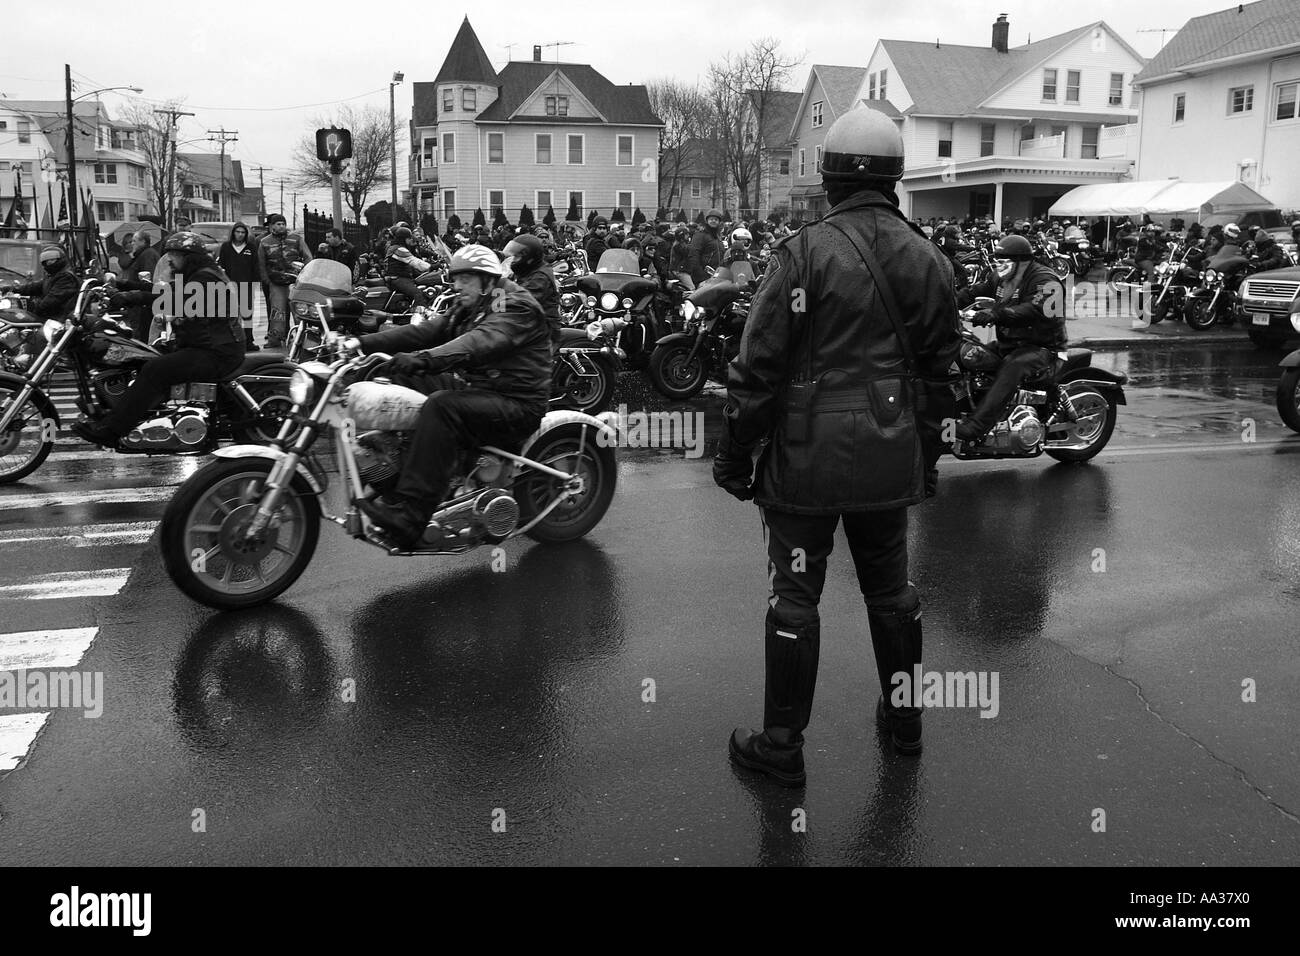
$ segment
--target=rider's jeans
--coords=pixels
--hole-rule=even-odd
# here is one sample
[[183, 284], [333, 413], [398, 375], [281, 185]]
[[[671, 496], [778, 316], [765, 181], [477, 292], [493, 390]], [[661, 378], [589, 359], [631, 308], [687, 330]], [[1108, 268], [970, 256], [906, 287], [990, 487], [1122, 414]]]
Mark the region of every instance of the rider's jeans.
[[970, 419], [987, 430], [995, 423], [995, 418], [1005, 403], [1026, 377], [1044, 371], [1053, 365], [1055, 357], [1051, 350], [1035, 346], [1018, 346], [1014, 344], [994, 342], [986, 347], [1005, 358], [992, 385]]

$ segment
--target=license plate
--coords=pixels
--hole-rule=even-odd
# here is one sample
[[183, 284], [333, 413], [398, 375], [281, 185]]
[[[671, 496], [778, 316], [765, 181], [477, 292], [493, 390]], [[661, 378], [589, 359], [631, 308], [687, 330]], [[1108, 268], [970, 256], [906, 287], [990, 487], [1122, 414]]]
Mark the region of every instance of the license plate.
[[1250, 313], [1253, 325], [1262, 326], [1268, 326], [1271, 321], [1271, 316], [1266, 313]]

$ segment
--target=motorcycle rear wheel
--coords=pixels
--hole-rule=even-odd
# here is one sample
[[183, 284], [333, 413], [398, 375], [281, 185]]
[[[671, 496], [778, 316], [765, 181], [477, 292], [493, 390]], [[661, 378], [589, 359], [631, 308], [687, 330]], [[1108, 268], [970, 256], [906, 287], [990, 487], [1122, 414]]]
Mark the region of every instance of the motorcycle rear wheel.
[[1300, 433], [1300, 368], [1290, 366], [1282, 375], [1279, 382], [1276, 395], [1276, 406], [1282, 420], [1292, 431]]
[[615, 369], [608, 360], [592, 359], [599, 373], [596, 377], [578, 376], [564, 361], [557, 361], [554, 379], [552, 406], [573, 409], [595, 416], [606, 410], [612, 401], [618, 377]]
[[249, 546], [238, 533], [255, 512], [274, 462], [264, 458], [217, 459], [202, 467], [181, 485], [165, 510], [160, 529], [160, 548], [165, 568], [176, 586], [195, 601], [220, 610], [247, 608], [269, 602], [289, 588], [309, 565], [318, 541], [321, 512], [316, 496], [303, 478], [296, 474], [277, 512], [278, 524]]
[[[41, 391], [33, 391], [23, 403], [5, 432], [0, 435], [0, 484], [12, 483], [20, 480], [40, 467], [51, 452], [54, 444], [56, 427], [53, 406]], [[8, 409], [21, 387], [7, 382], [0, 384], [0, 415]]]
[[1085, 462], [1099, 454], [1109, 442], [1117, 421], [1117, 402], [1088, 386], [1083, 386], [1073, 389], [1067, 383], [1066, 388], [1077, 413], [1080, 427], [1076, 430], [1077, 441], [1069, 447], [1045, 447], [1044, 451], [1050, 457], [1062, 462]]
[[686, 400], [694, 397], [702, 391], [707, 381], [707, 368], [702, 349], [690, 362], [693, 341], [680, 341], [672, 344], [657, 347], [651, 357], [648, 373], [655, 388], [668, 398], [675, 400]]
[[[250, 396], [258, 405], [258, 416], [262, 421], [249, 425], [232, 428], [232, 436], [237, 443], [268, 445], [278, 436], [283, 420], [292, 411], [293, 403], [288, 394], [289, 379], [285, 377], [283, 385], [263, 383], [248, 389]], [[241, 416], [246, 413], [240, 410]]]
[[[530, 459], [571, 474], [581, 474], [584, 480], [584, 492], [558, 506], [525, 534], [538, 542], [557, 543], [572, 541], [585, 536], [600, 522], [612, 502], [617, 482], [617, 462], [614, 448], [597, 445], [595, 426], [573, 423], [556, 428], [542, 436], [525, 454]], [[525, 526], [544, 511], [559, 493], [561, 480], [525, 467], [514, 481], [513, 494], [520, 508], [520, 523]]]

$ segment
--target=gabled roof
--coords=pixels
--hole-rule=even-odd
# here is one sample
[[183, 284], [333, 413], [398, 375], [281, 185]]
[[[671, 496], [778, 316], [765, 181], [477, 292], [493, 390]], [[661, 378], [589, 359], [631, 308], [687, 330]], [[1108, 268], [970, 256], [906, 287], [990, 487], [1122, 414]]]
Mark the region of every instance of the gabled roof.
[[[587, 64], [530, 61], [510, 61], [495, 80], [499, 91], [498, 98], [477, 116], [478, 121], [507, 122], [557, 69], [569, 83], [612, 125], [639, 125], [662, 126], [664, 122], [653, 113], [646, 88], [642, 85], [617, 86]], [[571, 117], [521, 116], [514, 119], [540, 119], [552, 122], [576, 122], [579, 118]]]
[[854, 105], [856, 95], [867, 73], [866, 67], [849, 67], [815, 63], [810, 69], [800, 100], [791, 121], [789, 140], [797, 140], [799, 120], [808, 108], [815, 80], [820, 82], [829, 110], [828, 120], [832, 122], [842, 113]]
[[[67, 164], [65, 131], [66, 106], [64, 100], [30, 100], [0, 99], [0, 105], [13, 110], [30, 114], [40, 130], [45, 134], [55, 155], [56, 162]], [[93, 159], [97, 148], [97, 124], [111, 122], [106, 111], [97, 100], [74, 103], [74, 146], [79, 163], [84, 159]]]
[[[177, 152], [177, 157], [185, 162], [190, 169], [189, 179], [220, 189], [222, 182], [222, 158], [220, 154], [200, 152]], [[226, 155], [225, 160], [225, 183], [228, 191], [243, 193], [244, 189], [242, 166], [241, 162]]]
[[999, 52], [991, 46], [968, 46], [897, 40], [880, 40], [913, 102], [908, 113], [947, 115], [965, 115], [971, 113], [993, 96], [1094, 29], [1102, 27], [1138, 61], [1143, 59], [1103, 22], [1099, 21], [1038, 41]]
[[1300, 11], [1295, 0], [1260, 0], [1191, 19], [1145, 67], [1135, 78], [1134, 83], [1141, 84], [1155, 78], [1221, 59], [1290, 46], [1300, 46]]
[[[768, 149], [779, 148], [791, 142], [790, 133], [802, 96], [800, 92], [771, 90], [766, 93], [763, 127], [760, 133], [764, 147]], [[759, 90], [750, 90], [749, 95], [752, 109], [757, 109]]]
[[497, 83], [497, 76], [466, 15], [455, 37], [444, 62], [433, 83], [460, 82], [493, 84]]

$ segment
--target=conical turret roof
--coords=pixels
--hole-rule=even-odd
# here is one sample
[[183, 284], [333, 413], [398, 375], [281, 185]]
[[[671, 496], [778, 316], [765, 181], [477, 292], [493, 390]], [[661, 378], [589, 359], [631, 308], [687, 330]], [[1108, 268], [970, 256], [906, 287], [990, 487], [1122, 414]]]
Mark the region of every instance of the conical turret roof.
[[496, 84], [497, 76], [466, 15], [434, 83], [457, 82]]

